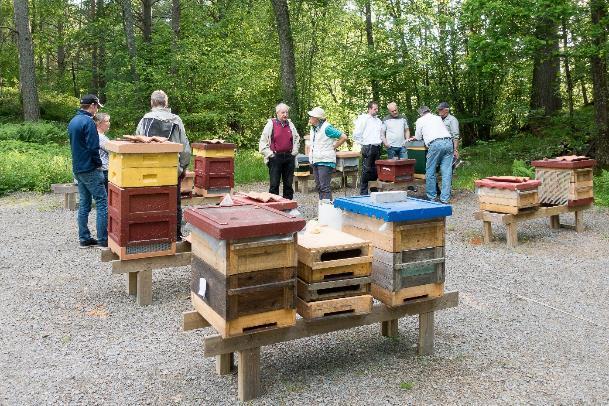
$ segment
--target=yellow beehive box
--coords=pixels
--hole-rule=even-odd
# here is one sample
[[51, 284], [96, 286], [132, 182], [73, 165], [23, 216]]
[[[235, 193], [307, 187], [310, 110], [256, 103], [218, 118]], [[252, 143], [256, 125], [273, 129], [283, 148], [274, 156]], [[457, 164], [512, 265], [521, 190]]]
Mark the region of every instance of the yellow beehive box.
[[131, 168], [121, 168], [116, 165], [112, 165], [112, 160], [109, 165], [108, 180], [120, 188], [135, 187], [151, 187], [177, 185], [178, 172], [176, 166], [171, 167]]
[[210, 150], [195, 148], [193, 148], [193, 155], [203, 157], [219, 158], [226, 157], [234, 157], [236, 151], [232, 148], [222, 149], [214, 149]]
[[125, 154], [110, 152], [109, 157], [110, 165], [118, 169], [135, 168], [157, 168], [166, 167], [164, 168], [172, 167], [177, 168], [178, 162], [178, 153], [153, 153]]

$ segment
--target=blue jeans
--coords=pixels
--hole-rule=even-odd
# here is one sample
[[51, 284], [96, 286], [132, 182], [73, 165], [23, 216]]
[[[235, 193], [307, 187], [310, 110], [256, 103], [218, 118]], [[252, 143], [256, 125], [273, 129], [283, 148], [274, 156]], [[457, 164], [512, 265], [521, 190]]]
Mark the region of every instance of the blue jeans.
[[407, 149], [404, 147], [388, 147], [387, 150], [388, 159], [394, 159], [392, 158], [397, 157], [400, 159], [406, 159], [407, 157]]
[[104, 183], [104, 176], [102, 171], [98, 170], [93, 170], [87, 172], [74, 174], [75, 179], [78, 181], [79, 201], [79, 208], [77, 218], [79, 233], [79, 241], [83, 242], [91, 238], [91, 234], [88, 225], [88, 217], [91, 209], [92, 197], [96, 202], [96, 221], [97, 239], [99, 243], [107, 242], [108, 238], [107, 225], [107, 194]]
[[450, 200], [453, 154], [453, 141], [449, 138], [444, 139], [437, 139], [430, 144], [427, 152], [426, 173], [426, 192], [428, 200], [434, 200], [437, 194], [436, 187], [436, 170], [439, 165], [442, 180], [440, 198], [441, 202], [446, 203]]

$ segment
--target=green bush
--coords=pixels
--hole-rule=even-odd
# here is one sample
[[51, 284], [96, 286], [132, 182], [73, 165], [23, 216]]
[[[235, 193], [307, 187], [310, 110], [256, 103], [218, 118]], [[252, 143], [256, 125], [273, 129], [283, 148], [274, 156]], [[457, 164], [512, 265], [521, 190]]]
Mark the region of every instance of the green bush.
[[235, 184], [242, 184], [265, 181], [268, 179], [268, 169], [264, 162], [262, 155], [253, 150], [246, 150], [238, 149], [235, 158]]
[[15, 140], [40, 144], [56, 143], [57, 144], [66, 144], [68, 141], [68, 137], [66, 128], [53, 123], [43, 122], [26, 122], [19, 124], [0, 124], [0, 140]]
[[595, 177], [594, 182], [594, 186], [595, 204], [602, 206], [609, 206], [609, 171], [603, 169], [599, 176]]
[[72, 173], [70, 151], [69, 147], [52, 144], [40, 144], [11, 140], [0, 140], [0, 196], [14, 191], [31, 191], [46, 192], [50, 191], [50, 185], [56, 183], [72, 182]]
[[50, 91], [44, 91], [40, 93], [40, 100], [41, 118], [44, 120], [64, 122], [68, 122], [72, 118], [79, 107], [79, 99], [73, 96]]
[[15, 121], [22, 119], [22, 111], [20, 103], [19, 92], [17, 89], [9, 88], [3, 88], [2, 92], [0, 92], [0, 122], [4, 122]]
[[512, 175], [522, 177], [527, 177], [531, 179], [535, 179], [535, 173], [534, 168], [529, 166], [522, 160], [514, 160], [512, 167]]

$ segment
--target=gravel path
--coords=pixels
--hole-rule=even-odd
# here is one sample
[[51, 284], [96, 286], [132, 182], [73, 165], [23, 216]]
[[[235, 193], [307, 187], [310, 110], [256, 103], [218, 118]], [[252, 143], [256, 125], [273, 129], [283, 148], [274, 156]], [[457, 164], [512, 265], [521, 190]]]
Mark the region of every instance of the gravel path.
[[[586, 232], [550, 230], [547, 219], [525, 223], [519, 228], [520, 245], [514, 252], [506, 249], [504, 229], [494, 228], [498, 242], [481, 246], [481, 224], [472, 220], [477, 201], [472, 193], [462, 192], [454, 200], [454, 215], [448, 219], [446, 289], [460, 291], [460, 307], [436, 313], [436, 354], [430, 357], [416, 357], [417, 318], [400, 319], [398, 339], [382, 338], [379, 325], [369, 326], [262, 348], [262, 379], [265, 394], [251, 404], [382, 404], [609, 403], [609, 229], [609, 210], [597, 208], [585, 213]], [[99, 250], [77, 250], [75, 213], [61, 210], [59, 197], [55, 195], [16, 194], [0, 200], [0, 405], [61, 403], [82, 404], [236, 404], [237, 376], [216, 376], [213, 358], [203, 358], [202, 340], [212, 329], [180, 332], [181, 312], [189, 310], [189, 267], [153, 272], [153, 306], [138, 307], [126, 293], [126, 277], [111, 274], [109, 265], [99, 261]], [[305, 217], [315, 216], [317, 199], [314, 194], [296, 196]], [[264, 190], [260, 183], [247, 188]]]

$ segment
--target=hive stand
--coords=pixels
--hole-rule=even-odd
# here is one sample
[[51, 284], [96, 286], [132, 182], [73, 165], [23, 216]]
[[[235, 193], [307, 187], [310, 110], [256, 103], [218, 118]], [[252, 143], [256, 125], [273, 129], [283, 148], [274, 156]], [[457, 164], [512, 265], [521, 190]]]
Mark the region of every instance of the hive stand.
[[180, 267], [191, 265], [191, 248], [190, 243], [186, 241], [176, 243], [176, 254], [172, 255], [128, 260], [123, 261], [119, 259], [117, 255], [107, 248], [101, 250], [101, 262], [111, 262], [113, 274], [127, 274], [128, 286], [128, 294], [136, 296], [136, 303], [141, 306], [152, 304], [152, 270], [157, 269]]
[[[518, 223], [529, 220], [546, 217], [550, 217], [550, 226], [552, 229], [567, 228], [573, 228], [577, 232], [581, 232], [584, 230], [583, 217], [583, 211], [591, 208], [591, 205], [570, 207], [566, 205], [560, 206], [540, 207], [536, 210], [524, 211], [518, 214], [509, 214], [497, 213], [486, 211], [481, 211], [474, 213], [475, 220], [482, 220], [483, 224], [483, 240], [485, 244], [489, 243], [493, 240], [492, 229], [492, 223], [506, 225], [506, 237], [508, 248], [514, 248], [518, 245], [517, 230]], [[559, 215], [573, 212], [575, 217], [575, 225], [561, 224]]]
[[52, 184], [51, 188], [54, 194], [63, 194], [64, 199], [64, 203], [63, 208], [67, 210], [74, 211], [77, 207], [76, 197], [78, 193], [78, 185], [71, 183], [64, 184]]
[[[311, 189], [309, 186], [309, 181], [314, 183], [315, 179], [313, 174], [304, 175], [300, 175], [294, 174], [294, 190], [298, 192], [307, 193], [315, 190], [315, 184]], [[336, 179], [340, 179], [341, 183], [340, 185], [342, 189], [348, 185], [349, 185], [349, 178], [351, 179], [351, 183], [355, 188], [357, 184], [358, 172], [356, 171], [348, 171], [344, 172], [336, 171], [331, 175], [331, 180]]]
[[[410, 315], [419, 315], [418, 355], [432, 355], [434, 348], [434, 317], [435, 311], [458, 306], [458, 291], [446, 293], [441, 297], [414, 300], [397, 307], [389, 307], [379, 303], [374, 305], [371, 313], [364, 315], [353, 315], [347, 314], [311, 320], [298, 319], [295, 326], [269, 330], [227, 338], [223, 338], [218, 334], [204, 337], [204, 356], [209, 357], [216, 356], [216, 372], [221, 375], [230, 374], [234, 364], [234, 352], [238, 353], [238, 397], [242, 402], [256, 398], [261, 393], [260, 382], [260, 354], [262, 346], [283, 342], [381, 322], [381, 334], [386, 337], [395, 337], [398, 333], [398, 319]], [[183, 331], [211, 326], [197, 311], [183, 312]]]
[[417, 192], [420, 185], [420, 181], [418, 182], [414, 179], [409, 182], [401, 182], [397, 183], [391, 182], [386, 182], [378, 180], [369, 182], [369, 188], [376, 188], [379, 192], [390, 191], [397, 191], [401, 190], [405, 191], [408, 187], [412, 186], [415, 190], [413, 191]]

